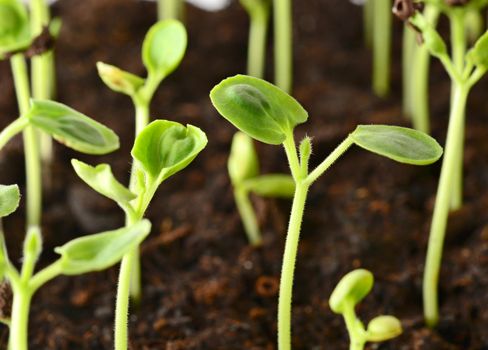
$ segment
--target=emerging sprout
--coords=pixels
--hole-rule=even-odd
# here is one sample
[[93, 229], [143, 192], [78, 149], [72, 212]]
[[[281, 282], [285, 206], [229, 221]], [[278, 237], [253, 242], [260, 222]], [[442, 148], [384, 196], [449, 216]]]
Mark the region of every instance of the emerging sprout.
[[368, 295], [373, 286], [374, 280], [372, 273], [364, 269], [356, 269], [343, 277], [337, 285], [332, 294], [329, 300], [329, 304], [333, 312], [343, 315], [346, 324], [350, 339], [350, 350], [363, 350], [366, 342], [382, 342], [396, 337], [402, 333], [402, 327], [400, 322], [395, 316], [384, 315], [378, 316], [371, 320], [366, 329], [363, 324], [357, 317], [355, 311], [355, 306]]
[[359, 126], [321, 163], [314, 170], [309, 171], [309, 159], [311, 155], [311, 139], [306, 137], [300, 144], [298, 154], [293, 133], [295, 126], [306, 121], [309, 115], [297, 101], [275, 86], [262, 80], [247, 76], [238, 75], [224, 80], [211, 90], [210, 97], [213, 104], [222, 116], [246, 134], [262, 142], [274, 145], [283, 144], [295, 184], [294, 198], [289, 223], [281, 275], [278, 311], [278, 345], [280, 350], [289, 350], [291, 341], [290, 332], [291, 307], [293, 278], [301, 225], [308, 191], [310, 187], [332, 164], [354, 144], [372, 152], [403, 163], [418, 165], [430, 164], [440, 158], [443, 150], [434, 139], [424, 133], [406, 128], [387, 126]]

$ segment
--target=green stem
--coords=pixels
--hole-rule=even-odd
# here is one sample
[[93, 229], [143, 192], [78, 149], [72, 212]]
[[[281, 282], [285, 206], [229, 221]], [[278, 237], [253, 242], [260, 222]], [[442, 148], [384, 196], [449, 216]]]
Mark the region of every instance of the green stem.
[[248, 48], [248, 55], [247, 70], [249, 75], [259, 78], [263, 78], [264, 73], [266, 50], [266, 42], [269, 13], [269, 8], [268, 4], [263, 2], [263, 4], [250, 14], [250, 28]]
[[462, 86], [457, 86], [455, 93], [450, 117], [446, 143], [433, 216], [430, 232], [423, 284], [424, 314], [427, 324], [432, 327], [436, 325], [439, 317], [438, 312], [438, 282], [442, 257], [443, 246], [449, 211], [449, 201], [452, 197], [452, 193], [455, 179], [452, 175], [455, 171], [458, 165], [456, 155], [457, 150], [462, 147], [462, 137], [459, 137], [459, 133], [463, 131], [463, 127], [465, 116], [465, 111], [469, 88]]
[[413, 90], [412, 85], [413, 85], [412, 70], [412, 62], [415, 52], [418, 48], [415, 42], [415, 33], [413, 29], [406, 25], [405, 24], [403, 34], [402, 62], [403, 98], [403, 113], [405, 117], [410, 118], [412, 117], [412, 113], [414, 106], [411, 95]]
[[374, 0], [374, 24], [373, 33], [374, 37], [373, 44], [373, 90], [378, 97], [385, 97], [389, 92], [391, 48], [392, 17], [391, 10], [392, 5], [390, 0]]
[[275, 79], [276, 85], [286, 92], [289, 93], [292, 87], [292, 73], [293, 69], [292, 64], [292, 6], [291, 0], [274, 0], [274, 33], [275, 51], [274, 55], [275, 63]]
[[363, 6], [363, 25], [365, 46], [369, 48], [372, 46], [372, 42], [374, 19], [374, 4], [374, 0], [366, 0], [366, 1]]
[[28, 124], [28, 122], [27, 118], [21, 117], [19, 117], [0, 132], [0, 150], [14, 137], [18, 134], [21, 133]]
[[344, 310], [343, 315], [346, 325], [350, 339], [350, 350], [363, 350], [366, 342], [366, 338], [364, 330], [359, 328], [359, 322], [356, 315], [354, 308], [354, 304], [348, 302], [348, 305], [344, 306]]
[[252, 245], [257, 246], [261, 244], [262, 239], [256, 215], [249, 197], [249, 193], [247, 191], [240, 188], [236, 185], [234, 192], [234, 196], [237, 207], [249, 241]]
[[117, 294], [115, 326], [115, 350], [128, 350], [128, 326], [129, 304], [129, 294], [131, 283], [131, 274], [135, 260], [135, 250], [130, 253], [125, 255], [122, 261], [119, 276]]
[[17, 350], [28, 350], [28, 330], [29, 312], [32, 295], [26, 284], [21, 284], [21, 285], [13, 287], [13, 302], [11, 316], [12, 314], [11, 322], [9, 340], [9, 348]]
[[[27, 198], [27, 226], [40, 226], [40, 222], [42, 206], [42, 196], [41, 173], [39, 146], [36, 130], [31, 126], [26, 126], [23, 133], [25, 155]], [[27, 71], [27, 66], [24, 58], [21, 54], [17, 54], [11, 57], [11, 63], [15, 87], [21, 115], [24, 115], [30, 109], [30, 92]]]
[[158, 16], [159, 20], [166, 19], [177, 19], [182, 20], [184, 13], [184, 5], [183, 0], [158, 0]]

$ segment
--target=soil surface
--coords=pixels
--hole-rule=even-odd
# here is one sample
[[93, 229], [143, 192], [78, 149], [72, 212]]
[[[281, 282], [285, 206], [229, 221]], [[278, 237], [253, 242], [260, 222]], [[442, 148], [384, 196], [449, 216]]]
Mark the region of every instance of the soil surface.
[[[181, 67], [163, 83], [152, 104], [152, 116], [197, 125], [209, 134], [209, 145], [189, 168], [164, 182], [147, 215], [153, 221], [153, 232], [142, 247], [144, 291], [141, 305], [130, 312], [130, 349], [152, 349], [271, 350], [276, 348], [276, 310], [280, 269], [290, 201], [254, 198], [266, 241], [261, 248], [249, 248], [234, 204], [226, 169], [230, 141], [235, 129], [216, 114], [208, 99], [209, 90], [222, 79], [245, 70], [248, 18], [236, 1], [226, 10], [210, 14], [189, 6], [186, 20], [189, 32], [189, 49]], [[293, 349], [348, 349], [348, 338], [342, 318], [329, 310], [327, 299], [342, 275], [359, 266], [372, 270], [377, 280], [373, 291], [356, 311], [365, 322], [378, 314], [394, 314], [402, 320], [405, 333], [394, 340], [367, 348], [418, 350], [488, 349], [488, 292], [488, 191], [488, 157], [485, 80], [473, 91], [469, 103], [465, 158], [465, 206], [451, 217], [440, 283], [441, 323], [435, 332], [424, 327], [422, 319], [421, 283], [425, 251], [440, 163], [426, 168], [402, 165], [353, 148], [312, 187], [306, 211], [296, 270], [293, 307]], [[135, 115], [129, 99], [106, 88], [96, 74], [95, 62], [104, 61], [144, 76], [139, 50], [145, 33], [155, 19], [155, 4], [130, 0], [61, 0], [54, 9], [64, 22], [57, 48], [58, 88], [59, 100], [110, 126], [121, 136], [122, 148], [104, 157], [88, 157], [56, 145], [56, 161], [46, 179], [47, 189], [43, 216], [44, 249], [39, 268], [56, 259], [53, 248], [77, 236], [118, 227], [124, 222], [121, 210], [88, 188], [72, 171], [69, 160], [75, 157], [94, 164], [108, 161], [121, 181], [128, 181]], [[409, 124], [401, 115], [399, 50], [402, 24], [396, 21], [395, 62], [393, 66], [393, 90], [390, 97], [381, 101], [370, 92], [370, 52], [363, 46], [361, 9], [344, 0], [295, 0], [295, 96], [310, 113], [310, 121], [298, 129], [297, 139], [306, 133], [313, 137], [313, 161], [316, 165], [359, 123]], [[111, 349], [115, 295], [118, 266], [107, 271], [76, 277], [59, 277], [42, 288], [33, 299], [29, 329], [31, 349]], [[440, 65], [434, 61], [431, 81], [433, 134], [443, 145], [449, 108], [449, 82]], [[24, 183], [21, 138], [10, 143], [0, 154], [0, 184]], [[8, 62], [0, 62], [0, 128], [6, 126], [17, 114]], [[24, 222], [23, 208], [5, 221], [8, 248], [14, 262], [19, 262]], [[263, 172], [288, 171], [284, 153], [280, 147], [258, 145]], [[0, 329], [0, 347], [5, 349], [7, 329]], [[270, 49], [267, 77], [272, 78], [272, 54]]]

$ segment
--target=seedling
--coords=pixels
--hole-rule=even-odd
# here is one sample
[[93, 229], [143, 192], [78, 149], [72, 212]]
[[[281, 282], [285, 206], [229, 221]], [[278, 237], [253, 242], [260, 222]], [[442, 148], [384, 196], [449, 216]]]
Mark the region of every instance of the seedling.
[[273, 0], [274, 41], [275, 49], [274, 55], [275, 67], [275, 79], [276, 85], [286, 92], [291, 93], [293, 76], [293, 54], [292, 25], [292, 0]]
[[366, 329], [361, 321], [357, 317], [355, 311], [355, 306], [367, 296], [373, 287], [374, 279], [372, 273], [364, 269], [356, 269], [343, 277], [337, 285], [332, 294], [329, 300], [329, 304], [333, 312], [343, 315], [350, 338], [350, 350], [363, 350], [366, 342], [380, 342], [392, 339], [398, 336], [402, 333], [402, 327], [400, 322], [395, 316], [384, 315], [378, 316], [371, 320]]
[[268, 27], [270, 8], [271, 4], [270, 0], [240, 0], [241, 5], [245, 8], [249, 15], [250, 21], [250, 25], [248, 49], [247, 68], [247, 74], [259, 78], [263, 78], [264, 72], [266, 48], [266, 40]]
[[[28, 323], [30, 306], [33, 295], [39, 288], [52, 279], [60, 275], [80, 275], [85, 273], [104, 270], [121, 260], [122, 256], [139, 244], [150, 233], [150, 224], [148, 220], [141, 220], [123, 228], [112, 231], [89, 235], [75, 239], [54, 250], [61, 256], [52, 263], [38, 272], [34, 273], [36, 263], [42, 251], [42, 238], [39, 227], [29, 226], [23, 245], [23, 254], [22, 265], [20, 272], [9, 259], [3, 231], [0, 226], [0, 277], [7, 279], [12, 288], [13, 300], [11, 319], [5, 322], [10, 325], [9, 349], [22, 350], [28, 350]], [[5, 186], [0, 184], [0, 218], [6, 217], [15, 211], [18, 206], [20, 199], [19, 188], [15, 185]]]
[[158, 14], [159, 20], [168, 19], [172, 19], [183, 20], [184, 14], [184, 0], [158, 0]]
[[251, 192], [264, 197], [271, 197], [292, 198], [295, 190], [295, 184], [291, 175], [281, 174], [273, 174], [259, 175], [259, 162], [257, 154], [255, 150], [252, 138], [241, 132], [237, 132], [233, 138], [230, 156], [228, 162], [228, 168], [229, 174], [234, 190], [234, 198], [249, 241], [253, 245], [260, 245], [262, 241], [258, 223], [249, 195]]
[[[135, 107], [135, 131], [136, 137], [148, 125], [150, 104], [156, 90], [162, 81], [178, 67], [185, 53], [187, 44], [187, 33], [182, 23], [176, 20], [163, 20], [153, 25], [149, 30], [144, 39], [142, 49], [142, 61], [148, 72], [147, 78], [143, 78], [113, 66], [101, 62], [97, 63], [98, 72], [101, 78], [110, 89], [130, 96]], [[139, 259], [137, 251], [132, 259], [135, 263], [131, 291], [131, 296], [137, 301], [140, 297], [141, 289]], [[136, 172], [133, 166], [129, 187], [132, 191], [136, 186]]]
[[289, 350], [291, 345], [290, 324], [293, 277], [302, 219], [309, 188], [332, 164], [354, 144], [369, 151], [402, 163], [417, 165], [425, 165], [435, 162], [442, 155], [442, 149], [434, 139], [424, 133], [406, 128], [382, 125], [360, 125], [328, 156], [310, 173], [308, 164], [312, 149], [311, 139], [307, 136], [301, 141], [298, 153], [293, 133], [296, 126], [305, 122], [308, 118], [308, 114], [298, 102], [279, 88], [262, 80], [248, 76], [238, 75], [224, 80], [212, 89], [210, 96], [213, 104], [221, 115], [240, 130], [256, 140], [273, 145], [283, 144], [295, 185], [295, 190], [285, 246], [280, 285], [280, 292], [278, 310], [278, 345], [280, 350]]
[[462, 167], [466, 104], [470, 90], [483, 76], [488, 68], [488, 32], [481, 36], [467, 53], [465, 47], [466, 38], [464, 28], [464, 20], [467, 11], [485, 4], [484, 0], [471, 1], [465, 6], [451, 7], [443, 4], [443, 12], [447, 13], [451, 20], [453, 52], [452, 59], [448, 54], [446, 46], [442, 38], [426, 19], [423, 15], [417, 12], [409, 19], [410, 23], [416, 27], [424, 40], [424, 44], [431, 54], [439, 59], [448, 73], [453, 83], [453, 92], [451, 104], [451, 109], [444, 156], [438, 188], [430, 233], [423, 287], [424, 299], [424, 315], [429, 326], [434, 326], [438, 321], [438, 311], [437, 288], [445, 233], [450, 206], [453, 210], [459, 208], [462, 203]]

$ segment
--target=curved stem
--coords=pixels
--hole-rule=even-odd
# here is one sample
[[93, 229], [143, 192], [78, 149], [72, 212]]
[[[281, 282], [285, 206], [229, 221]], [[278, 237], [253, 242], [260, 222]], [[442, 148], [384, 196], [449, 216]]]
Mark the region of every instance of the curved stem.
[[238, 210], [247, 235], [249, 241], [252, 245], [256, 246], [261, 244], [262, 240], [261, 234], [259, 228], [258, 221], [247, 191], [242, 189], [237, 186], [234, 190], [234, 196], [236, 204]]
[[14, 137], [18, 134], [22, 132], [28, 124], [28, 122], [27, 118], [21, 117], [19, 117], [0, 132], [0, 150]]
[[259, 78], [263, 78], [264, 74], [266, 51], [266, 42], [269, 13], [269, 8], [268, 4], [263, 2], [263, 5], [250, 14], [250, 27], [248, 49], [247, 71], [249, 75]]
[[391, 0], [374, 0], [374, 24], [373, 33], [374, 37], [373, 44], [373, 89], [376, 95], [380, 97], [384, 97], [389, 93], [390, 77], [391, 43], [392, 21], [391, 6], [392, 8]]
[[61, 273], [61, 263], [59, 259], [53, 263], [49, 265], [37, 273], [30, 279], [29, 284], [29, 288], [32, 294], [33, 293], [38, 290], [41, 286], [45, 284], [52, 279], [60, 275]]
[[276, 85], [286, 92], [290, 93], [292, 86], [292, 75], [293, 68], [292, 63], [293, 57], [292, 50], [292, 5], [291, 0], [274, 0], [273, 4], [274, 16], [274, 36], [275, 50], [274, 54], [275, 64], [275, 79]]
[[354, 304], [348, 302], [348, 305], [344, 306], [344, 311], [343, 315], [346, 325], [350, 339], [350, 350], [363, 350], [366, 342], [366, 338], [364, 329], [359, 329], [360, 322], [357, 318], [354, 308]]

